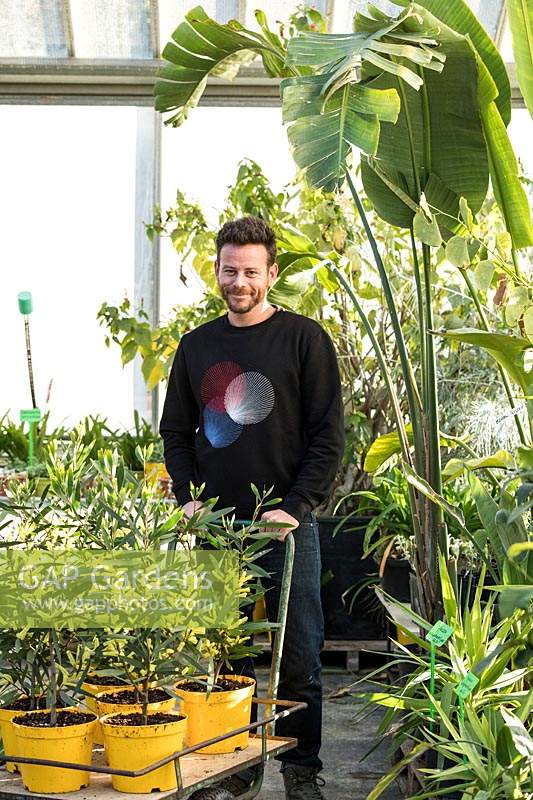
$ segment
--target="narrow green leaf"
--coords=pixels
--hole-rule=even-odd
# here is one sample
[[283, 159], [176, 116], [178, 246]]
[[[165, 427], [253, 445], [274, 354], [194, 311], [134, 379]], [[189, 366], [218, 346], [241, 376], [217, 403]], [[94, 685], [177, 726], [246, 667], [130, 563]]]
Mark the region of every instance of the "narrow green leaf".
[[530, 114], [533, 118], [533, 4], [528, 0], [506, 0], [506, 6], [512, 38], [514, 58], [516, 66], [516, 73], [521, 92]]
[[487, 351], [505, 370], [512, 381], [521, 387], [525, 395], [531, 394], [533, 387], [533, 375], [526, 371], [524, 364], [524, 352], [533, 347], [533, 343], [527, 339], [501, 333], [491, 333], [476, 329], [464, 328], [443, 332], [439, 335], [458, 341], [478, 346]]
[[402, 468], [406, 475], [407, 481], [425, 496], [441, 508], [448, 514], [454, 518], [464, 530], [465, 524], [464, 517], [460, 509], [447, 501], [430, 486], [429, 483], [420, 476], [407, 464], [403, 461]]
[[505, 723], [508, 727], [516, 750], [529, 761], [533, 760], [533, 740], [520, 719], [514, 714], [503, 706], [501, 706], [500, 711]]

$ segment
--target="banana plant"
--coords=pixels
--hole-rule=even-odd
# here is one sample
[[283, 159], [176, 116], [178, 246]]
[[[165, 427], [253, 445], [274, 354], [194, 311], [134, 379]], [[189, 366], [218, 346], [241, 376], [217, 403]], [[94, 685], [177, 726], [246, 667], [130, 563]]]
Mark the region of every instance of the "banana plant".
[[[518, 178], [517, 164], [505, 129], [510, 119], [510, 86], [503, 62], [487, 35], [462, 0], [423, 0], [419, 3], [404, 2], [405, 10], [392, 17], [369, 5], [367, 12], [354, 15], [353, 33], [331, 34], [303, 31], [286, 43], [267, 30], [264, 16], [259, 18], [261, 33], [249, 31], [234, 20], [224, 26], [208, 18], [200, 7], [192, 10], [176, 30], [162, 56], [173, 64], [162, 69], [155, 89], [157, 110], [175, 112], [166, 122], [180, 125], [210, 69], [248, 51], [260, 55], [268, 74], [281, 77], [283, 117], [295, 161], [312, 187], [340, 191], [346, 184], [362, 221], [377, 268], [396, 343], [408, 408], [408, 426], [379, 339], [344, 273], [331, 263], [328, 271], [333, 285], [343, 288], [354, 304], [376, 354], [394, 414], [402, 460], [412, 477], [409, 487], [412, 522], [417, 547], [415, 565], [420, 580], [417, 608], [428, 621], [441, 613], [437, 552], [449, 552], [442, 503], [435, 502], [442, 488], [435, 336], [433, 331], [432, 248], [465, 229], [458, 212], [465, 204], [474, 214], [482, 207], [490, 179], [516, 251], [533, 243], [533, 231], [526, 197]], [[363, 184], [377, 214], [389, 223], [409, 229], [412, 243], [412, 272], [418, 303], [420, 365], [411, 361], [387, 269], [357, 189], [354, 174], [354, 151], [360, 151]], [[420, 488], [429, 485], [434, 499]]]

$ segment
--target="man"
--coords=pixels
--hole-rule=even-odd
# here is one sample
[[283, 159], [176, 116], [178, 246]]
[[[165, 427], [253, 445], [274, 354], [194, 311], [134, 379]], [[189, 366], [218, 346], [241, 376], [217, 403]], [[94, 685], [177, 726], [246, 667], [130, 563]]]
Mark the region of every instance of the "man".
[[190, 499], [190, 482], [197, 486], [205, 483], [204, 498], [218, 497], [218, 507], [235, 507], [237, 518], [249, 519], [256, 506], [250, 483], [261, 489], [274, 487], [272, 497], [282, 497], [279, 507], [262, 513], [262, 521], [287, 525], [260, 564], [272, 575], [266, 596], [268, 618], [276, 620], [286, 532], [294, 529], [295, 555], [278, 697], [306, 701], [308, 709], [278, 722], [276, 735], [298, 737], [298, 746], [280, 756], [287, 799], [294, 800], [324, 800], [319, 788], [322, 703], [320, 652], [323, 645], [323, 621], [320, 600], [320, 556], [317, 524], [311, 511], [326, 498], [342, 457], [344, 438], [343, 412], [337, 359], [330, 338], [316, 321], [271, 305], [266, 294], [278, 275], [275, 234], [260, 218], [246, 217], [225, 223], [217, 235], [216, 279], [229, 312], [185, 335], [180, 342], [171, 371], [160, 427], [165, 447], [165, 459], [178, 501], [190, 516], [202, 505]]

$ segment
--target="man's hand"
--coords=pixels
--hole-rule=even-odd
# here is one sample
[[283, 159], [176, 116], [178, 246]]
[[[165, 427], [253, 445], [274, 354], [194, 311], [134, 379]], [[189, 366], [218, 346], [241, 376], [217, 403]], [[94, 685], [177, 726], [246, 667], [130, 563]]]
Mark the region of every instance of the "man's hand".
[[[299, 523], [296, 519], [281, 509], [275, 509], [277, 510], [266, 511], [261, 516], [261, 521], [267, 521], [271, 523], [282, 523], [292, 526], [290, 527], [285, 527], [279, 531], [277, 538], [281, 541], [284, 541], [290, 531], [298, 527]], [[265, 530], [269, 531], [276, 530], [276, 526], [274, 525], [271, 527], [265, 527]]]
[[183, 511], [186, 517], [189, 518], [194, 514], [199, 511], [203, 508], [203, 504], [199, 501], [192, 501], [187, 502], [183, 507]]

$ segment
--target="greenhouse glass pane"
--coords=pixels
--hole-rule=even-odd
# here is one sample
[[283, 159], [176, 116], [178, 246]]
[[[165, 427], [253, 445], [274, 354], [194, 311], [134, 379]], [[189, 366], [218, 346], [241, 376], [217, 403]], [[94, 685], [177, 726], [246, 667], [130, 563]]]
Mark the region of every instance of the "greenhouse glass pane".
[[0, 57], [41, 57], [62, 58], [69, 56], [67, 38], [61, 0], [2, 0], [0, 18]]
[[152, 44], [152, 22], [149, 0], [115, 0], [111, 3], [107, 0], [70, 0], [75, 56], [79, 58], [116, 58], [151, 59], [155, 56]]
[[[356, 12], [366, 12], [368, 5], [368, 0], [335, 0], [333, 9], [332, 32], [337, 33], [347, 33], [352, 31], [353, 23], [353, 18]], [[386, 13], [393, 15], [397, 15], [401, 9], [393, 3], [386, 0], [376, 0], [372, 3]]]
[[[278, 26], [278, 22], [286, 23], [290, 17], [302, 3], [294, 0], [287, 2], [280, 0], [272, 0], [272, 2], [261, 4], [247, 2], [246, 7], [246, 17], [245, 26], [252, 28], [257, 28], [254, 12], [257, 7], [262, 8], [266, 15], [270, 27], [276, 31]], [[308, 4], [313, 6], [325, 16], [327, 3], [326, 0], [318, 0]]]
[[240, 5], [239, 0], [206, 0], [202, 2], [198, 0], [159, 0], [158, 6], [159, 20], [159, 35], [160, 49], [162, 50], [170, 38], [172, 33], [183, 20], [186, 13], [199, 4], [203, 7], [207, 15], [222, 23], [224, 23], [233, 18], [240, 19]]
[[492, 38], [495, 38], [498, 30], [502, 7], [505, 0], [466, 0], [469, 6], [483, 26]]
[[512, 44], [512, 39], [510, 27], [508, 21], [506, 21], [499, 50], [504, 62], [509, 63], [514, 63], [514, 56]]
[[533, 139], [533, 121], [527, 109], [523, 108], [514, 108], [512, 111], [512, 116], [508, 131], [515, 152], [522, 167], [524, 174], [529, 180], [533, 180], [533, 150], [531, 146]]
[[105, 331], [95, 318], [103, 301], [118, 305], [126, 293], [133, 297], [136, 109], [132, 107], [20, 106], [0, 106], [0, 122], [3, 144], [0, 154], [1, 193], [0, 209], [4, 235], [0, 238], [0, 262], [2, 266], [2, 290], [0, 294], [0, 316], [3, 338], [10, 346], [3, 349], [0, 415], [10, 408], [12, 417], [31, 404], [26, 359], [23, 322], [17, 307], [17, 292], [31, 290], [34, 309], [30, 321], [37, 403], [44, 410], [51, 380], [50, 410], [55, 424], [64, 419], [75, 424], [83, 415], [100, 413], [108, 416], [115, 424], [133, 425], [133, 365], [122, 368], [118, 346], [105, 347]]
[[[492, 37], [496, 37], [500, 16], [500, 10], [504, 0], [466, 0], [469, 6]], [[352, 28], [352, 20], [356, 11], [364, 12], [368, 5], [368, 0], [335, 0], [333, 19], [333, 32], [349, 32]], [[401, 9], [392, 2], [385, 0], [374, 0], [373, 4], [389, 14], [396, 15]]]
[[216, 0], [215, 18], [218, 22], [225, 23], [232, 19], [238, 19], [239, 15], [239, 0]]
[[[220, 214], [223, 210], [229, 186], [235, 182], [239, 160], [248, 157], [257, 162], [269, 179], [273, 190], [277, 192], [294, 177], [295, 167], [288, 146], [286, 132], [283, 127], [280, 108], [202, 107], [192, 111], [186, 124], [178, 129], [164, 128], [162, 135], [162, 210], [167, 209], [174, 202], [177, 189], [185, 193], [187, 201], [199, 203], [209, 224], [217, 228]], [[179, 277], [180, 262], [168, 238], [162, 238], [161, 245], [160, 305], [162, 318], [166, 320], [173, 305], [194, 302], [200, 298], [202, 284], [192, 272], [188, 272], [189, 289], [185, 288]]]

